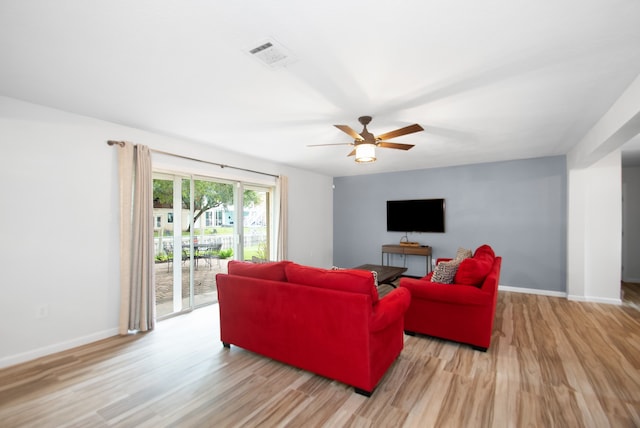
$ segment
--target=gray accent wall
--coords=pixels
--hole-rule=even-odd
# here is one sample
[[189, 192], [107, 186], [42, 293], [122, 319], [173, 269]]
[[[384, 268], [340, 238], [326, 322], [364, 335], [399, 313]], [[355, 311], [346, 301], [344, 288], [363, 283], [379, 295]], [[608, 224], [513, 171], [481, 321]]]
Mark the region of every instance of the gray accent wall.
[[[408, 233], [408, 240], [432, 247], [434, 258], [454, 256], [459, 247], [474, 249], [485, 243], [491, 245], [497, 254], [503, 257], [500, 285], [558, 292], [566, 292], [567, 238], [567, 177], [565, 156], [550, 157], [410, 171], [334, 178], [334, 251], [334, 266], [351, 267], [366, 263], [377, 264], [381, 262], [381, 244], [397, 244], [405, 234], [386, 231], [386, 200], [446, 198], [445, 233]], [[407, 275], [424, 276], [426, 269], [424, 257], [392, 255], [389, 264], [408, 267]]]

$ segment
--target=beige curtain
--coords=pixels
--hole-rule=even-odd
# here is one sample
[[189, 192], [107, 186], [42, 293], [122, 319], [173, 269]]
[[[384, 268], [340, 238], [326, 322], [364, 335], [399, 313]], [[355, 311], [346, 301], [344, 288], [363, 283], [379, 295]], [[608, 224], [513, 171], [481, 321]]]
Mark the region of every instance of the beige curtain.
[[153, 227], [153, 193], [150, 152], [148, 147], [125, 142], [118, 151], [120, 203], [120, 280], [121, 298], [119, 328], [119, 334], [125, 335], [132, 331], [148, 331], [155, 327], [155, 297]]
[[285, 175], [278, 178], [279, 198], [279, 210], [278, 223], [277, 246], [277, 260], [287, 260], [288, 255], [287, 253], [288, 231], [288, 179]]

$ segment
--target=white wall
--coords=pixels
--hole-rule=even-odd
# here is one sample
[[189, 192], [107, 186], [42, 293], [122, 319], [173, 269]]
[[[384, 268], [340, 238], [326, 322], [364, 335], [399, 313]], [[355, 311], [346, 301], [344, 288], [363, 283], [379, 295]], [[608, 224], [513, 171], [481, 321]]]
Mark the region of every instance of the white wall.
[[640, 166], [634, 167], [622, 167], [622, 175], [623, 189], [626, 190], [624, 194], [625, 201], [623, 205], [625, 211], [623, 215], [624, 222], [623, 227], [624, 232], [622, 249], [623, 257], [623, 268], [622, 277], [624, 281], [640, 283]]
[[620, 298], [622, 229], [622, 187], [620, 147], [640, 133], [640, 74], [612, 106], [567, 155], [568, 191], [567, 290], [570, 299], [621, 304]]
[[621, 303], [620, 297], [621, 235], [621, 164], [620, 151], [616, 150], [588, 168], [569, 170], [569, 201], [568, 256], [568, 271], [567, 290], [569, 299], [592, 301], [617, 304]]
[[119, 298], [119, 249], [117, 175], [117, 149], [106, 144], [109, 139], [124, 140], [147, 145], [151, 148], [289, 177], [289, 258], [297, 262], [328, 267], [332, 262], [332, 178], [240, 155], [199, 144], [71, 114], [7, 98], [0, 96], [0, 188], [2, 236], [0, 247], [0, 367], [6, 366], [117, 334]]

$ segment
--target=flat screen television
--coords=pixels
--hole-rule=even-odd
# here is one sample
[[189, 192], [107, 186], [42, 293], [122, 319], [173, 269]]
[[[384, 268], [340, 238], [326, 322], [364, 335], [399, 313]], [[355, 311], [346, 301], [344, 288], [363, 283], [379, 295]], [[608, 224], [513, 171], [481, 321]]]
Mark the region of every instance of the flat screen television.
[[387, 201], [387, 231], [410, 232], [424, 232], [445, 233], [445, 199], [419, 199], [417, 200], [405, 200]]

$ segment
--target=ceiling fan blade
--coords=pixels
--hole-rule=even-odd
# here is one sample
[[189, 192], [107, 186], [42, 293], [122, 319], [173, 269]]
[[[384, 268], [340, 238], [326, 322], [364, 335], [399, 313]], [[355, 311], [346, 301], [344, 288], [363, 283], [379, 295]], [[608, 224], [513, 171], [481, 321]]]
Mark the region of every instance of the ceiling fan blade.
[[348, 143], [337, 143], [321, 144], [317, 144], [307, 145], [307, 147], [312, 147], [329, 146], [336, 146], [349, 145], [353, 145], [352, 141]]
[[346, 156], [350, 157], [348, 156], [354, 156], [356, 152], [355, 149], [353, 150]]
[[337, 128], [346, 133], [356, 140], [364, 140], [364, 138], [354, 130], [350, 127], [347, 125], [333, 125]]
[[381, 134], [376, 137], [377, 140], [384, 140], [394, 138], [400, 136], [409, 134], [425, 130], [418, 124], [414, 124], [396, 130]]
[[376, 145], [379, 147], [395, 149], [406, 150], [408, 150], [415, 146], [411, 144], [403, 144], [388, 142], [380, 142]]

